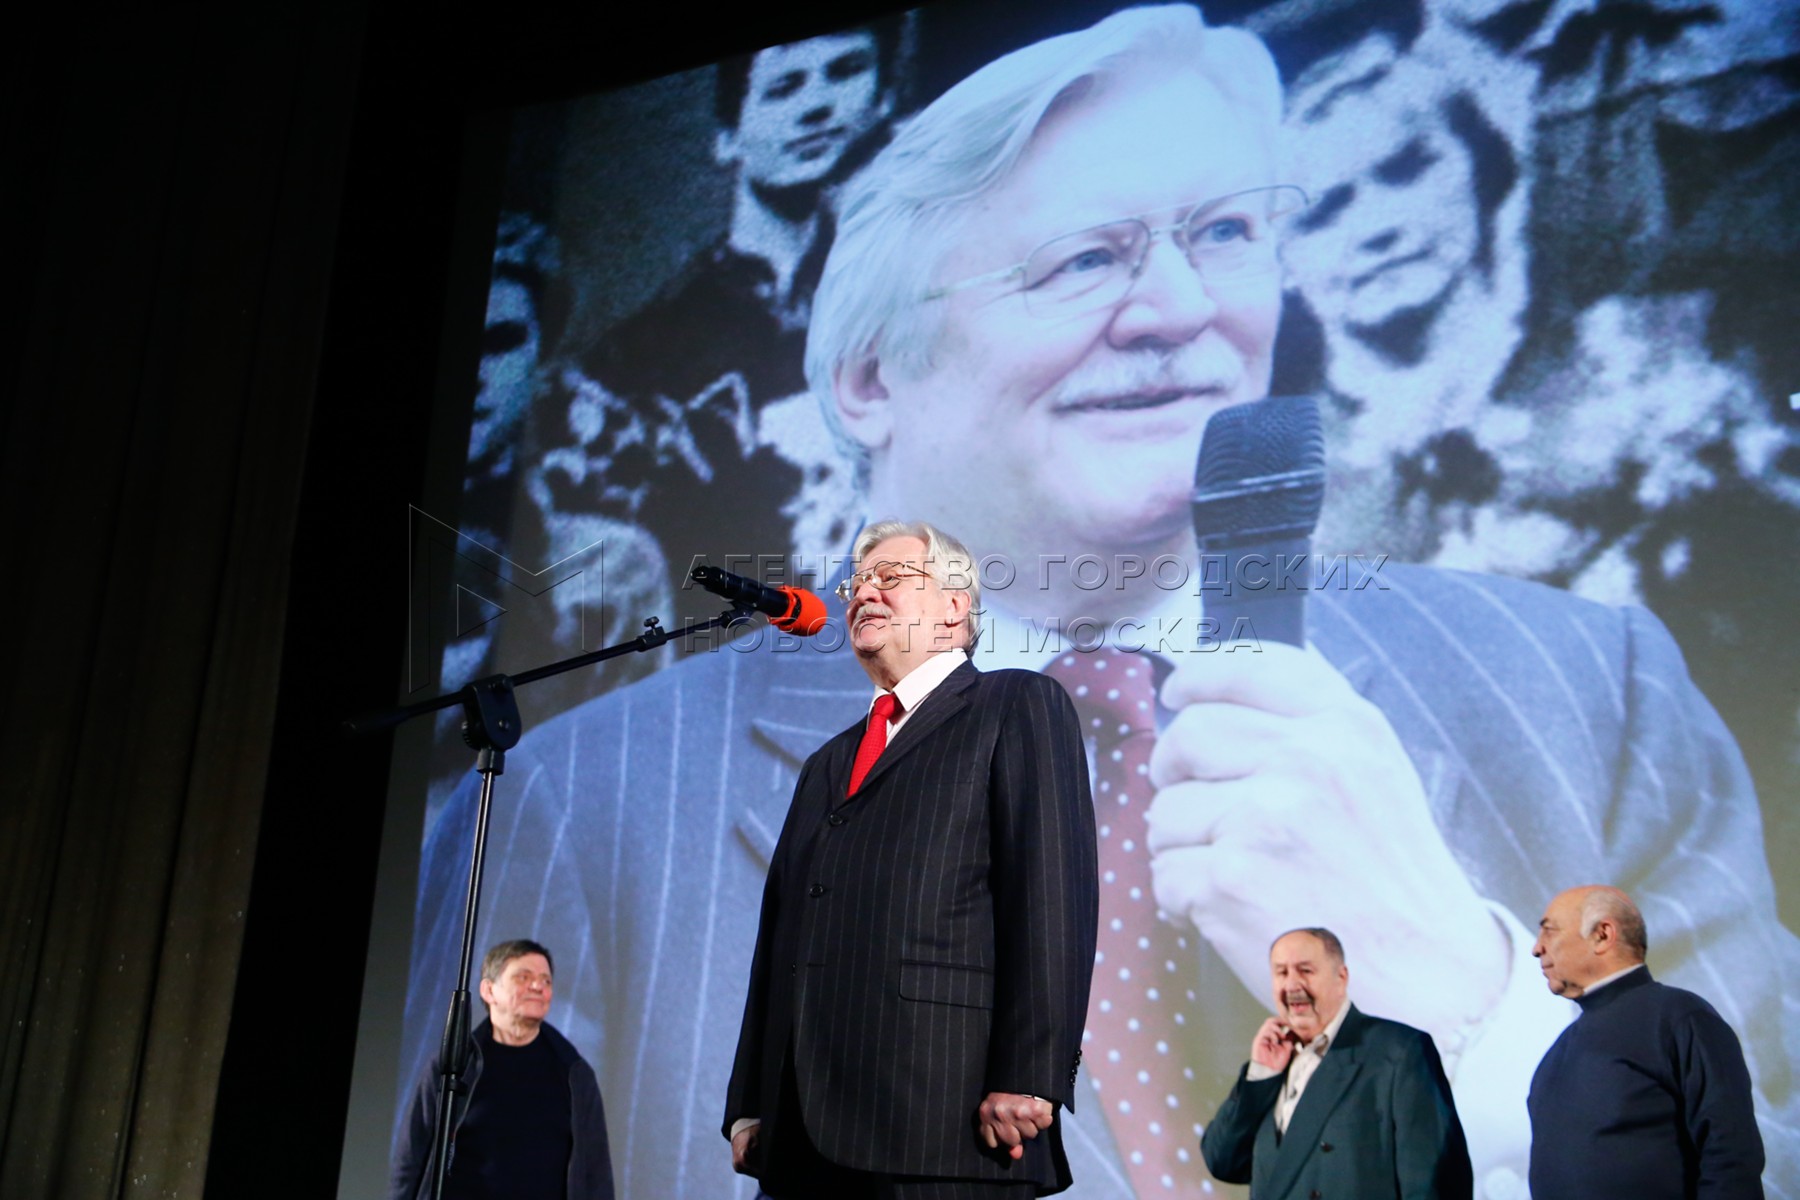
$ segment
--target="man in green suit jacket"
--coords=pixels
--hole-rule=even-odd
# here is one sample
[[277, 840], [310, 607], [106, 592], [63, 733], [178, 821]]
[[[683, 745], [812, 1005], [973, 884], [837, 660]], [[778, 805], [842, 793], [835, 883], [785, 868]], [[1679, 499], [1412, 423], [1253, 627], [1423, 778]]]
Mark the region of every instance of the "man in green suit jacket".
[[1250, 1057], [1230, 1094], [1204, 1132], [1200, 1146], [1209, 1170], [1222, 1181], [1251, 1184], [1251, 1200], [1320, 1197], [1470, 1198], [1472, 1173], [1465, 1139], [1435, 1045], [1428, 1034], [1398, 1022], [1365, 1016], [1347, 1001], [1348, 971], [1340, 940], [1327, 929], [1311, 928], [1285, 932], [1270, 948], [1271, 978], [1276, 1013], [1257, 1032]]

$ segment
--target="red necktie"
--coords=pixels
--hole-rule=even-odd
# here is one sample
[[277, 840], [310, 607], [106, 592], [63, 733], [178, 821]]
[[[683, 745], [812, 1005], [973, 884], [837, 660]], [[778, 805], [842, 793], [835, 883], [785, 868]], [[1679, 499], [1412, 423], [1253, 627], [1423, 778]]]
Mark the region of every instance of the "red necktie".
[[1146, 814], [1154, 795], [1148, 765], [1156, 737], [1154, 673], [1150, 659], [1109, 647], [1090, 653], [1064, 653], [1045, 671], [1068, 689], [1094, 748], [1100, 879], [1099, 936], [1083, 1056], [1137, 1196], [1198, 1195], [1206, 1177], [1197, 1152], [1197, 1127], [1204, 1109], [1183, 1049], [1193, 1035], [1186, 1027], [1193, 997], [1187, 940], [1159, 916], [1152, 888]]
[[891, 692], [884, 691], [874, 700], [866, 728], [855, 757], [852, 774], [846, 796], [852, 796], [857, 792], [867, 774], [882, 753], [887, 742], [889, 720], [899, 707], [897, 697]]

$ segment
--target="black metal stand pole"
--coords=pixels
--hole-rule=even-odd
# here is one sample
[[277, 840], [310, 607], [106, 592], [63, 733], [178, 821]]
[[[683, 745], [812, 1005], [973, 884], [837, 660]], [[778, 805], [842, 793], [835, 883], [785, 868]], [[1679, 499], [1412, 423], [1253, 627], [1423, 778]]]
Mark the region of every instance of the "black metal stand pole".
[[440, 1047], [440, 1061], [443, 1065], [432, 1156], [434, 1175], [432, 1196], [441, 1199], [448, 1176], [451, 1123], [457, 1085], [467, 1071], [471, 1045], [469, 980], [471, 972], [488, 826], [495, 777], [504, 771], [504, 751], [485, 749], [479, 752], [477, 770], [482, 775], [473, 856], [466, 897], [460, 961], [459, 985], [453, 992]]
[[486, 846], [495, 777], [503, 773], [505, 751], [516, 745], [524, 729], [514, 693], [518, 686], [626, 654], [652, 650], [668, 642], [749, 619], [754, 610], [736, 606], [714, 618], [670, 632], [663, 630], [655, 617], [645, 621], [645, 632], [635, 639], [511, 676], [500, 674], [473, 681], [458, 692], [408, 706], [351, 719], [343, 723], [347, 733], [362, 734], [392, 727], [419, 716], [461, 703], [464, 710], [462, 738], [477, 754], [476, 769], [482, 778], [462, 929], [458, 983], [452, 994], [440, 1049], [440, 1085], [434, 1134], [432, 1197], [441, 1200], [449, 1172], [455, 1099], [469, 1063], [471, 1044], [469, 987]]

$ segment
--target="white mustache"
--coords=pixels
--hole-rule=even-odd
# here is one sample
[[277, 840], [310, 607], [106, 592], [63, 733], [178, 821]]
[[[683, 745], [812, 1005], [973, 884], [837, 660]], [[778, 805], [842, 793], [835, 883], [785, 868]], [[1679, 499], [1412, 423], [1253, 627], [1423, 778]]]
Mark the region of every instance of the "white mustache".
[[1221, 364], [1203, 361], [1216, 357], [1207, 346], [1190, 342], [1172, 351], [1139, 349], [1115, 352], [1084, 361], [1052, 390], [1050, 398], [1055, 407], [1073, 407], [1132, 396], [1187, 392], [1192, 393], [1228, 390], [1236, 381], [1236, 372]]
[[879, 617], [892, 619], [892, 612], [883, 604], [870, 600], [857, 609], [852, 618], [851, 624], [853, 629], [863, 623], [868, 617]]

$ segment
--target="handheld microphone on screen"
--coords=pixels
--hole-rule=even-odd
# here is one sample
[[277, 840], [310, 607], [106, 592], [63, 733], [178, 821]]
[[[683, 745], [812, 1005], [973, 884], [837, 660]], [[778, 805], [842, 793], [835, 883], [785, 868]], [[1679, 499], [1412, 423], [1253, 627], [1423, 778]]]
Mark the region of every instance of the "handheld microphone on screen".
[[752, 609], [768, 616], [777, 628], [801, 636], [813, 636], [825, 625], [828, 614], [824, 601], [816, 594], [808, 590], [788, 586], [772, 587], [709, 565], [700, 565], [693, 568], [690, 578], [707, 591], [720, 596], [736, 606]]
[[1212, 414], [1204, 431], [1192, 500], [1192, 512], [1201, 552], [1201, 587], [1205, 616], [1215, 622], [1220, 639], [1239, 629], [1246, 636], [1304, 646], [1304, 593], [1312, 586], [1311, 537], [1322, 507], [1325, 483], [1323, 432], [1316, 402], [1311, 396], [1281, 396], [1237, 405]]

